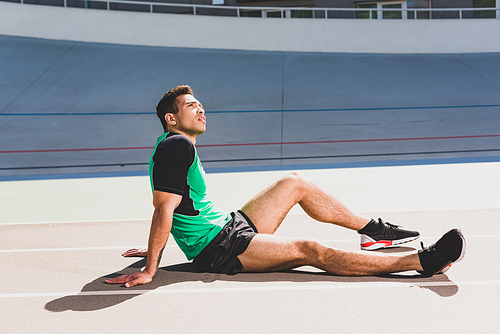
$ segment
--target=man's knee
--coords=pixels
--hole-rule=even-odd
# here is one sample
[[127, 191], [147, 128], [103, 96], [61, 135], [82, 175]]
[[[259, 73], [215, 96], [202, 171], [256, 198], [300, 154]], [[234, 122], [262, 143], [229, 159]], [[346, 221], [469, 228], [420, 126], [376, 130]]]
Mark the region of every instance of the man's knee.
[[293, 171], [293, 172], [288, 173], [284, 178], [290, 179], [294, 181], [301, 181], [305, 178], [302, 173], [301, 173], [297, 171]]
[[332, 248], [326, 244], [318, 240], [312, 239], [305, 239], [297, 242], [297, 248], [300, 255], [300, 265], [309, 265], [318, 268], [326, 270], [325, 268], [327, 268], [329, 263], [331, 263], [333, 259], [332, 256], [335, 256], [336, 251]]
[[291, 172], [284, 176], [281, 180], [283, 182], [289, 183], [294, 185], [294, 187], [299, 188], [309, 184], [310, 180], [303, 175], [302, 173], [293, 171], [295, 172]]
[[324, 244], [317, 240], [313, 239], [302, 239], [297, 241], [295, 245], [300, 257], [308, 262], [307, 264], [311, 264], [310, 261], [312, 259], [318, 259], [322, 257], [324, 247]]

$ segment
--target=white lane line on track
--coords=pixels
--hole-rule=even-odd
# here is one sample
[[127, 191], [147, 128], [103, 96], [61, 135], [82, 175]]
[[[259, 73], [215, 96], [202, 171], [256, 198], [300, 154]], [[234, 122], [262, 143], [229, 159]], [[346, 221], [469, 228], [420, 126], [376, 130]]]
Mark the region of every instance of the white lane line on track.
[[135, 222], [142, 222], [146, 221], [150, 222], [152, 218], [139, 218], [135, 219], [124, 219], [92, 220], [70, 221], [59, 221], [37, 222], [11, 222], [0, 223], [0, 227], [5, 226], [39, 225], [62, 224], [78, 224], [101, 223], [112, 223]]
[[412, 283], [400, 282], [354, 282], [350, 283], [346, 282], [340, 283], [305, 283], [292, 285], [272, 286], [262, 286], [219, 288], [210, 287], [204, 288], [179, 289], [171, 288], [163, 288], [152, 290], [137, 290], [124, 288], [121, 290], [99, 291], [67, 292], [51, 292], [29, 293], [10, 293], [0, 294], [0, 298], [28, 298], [51, 297], [63, 297], [76, 296], [80, 297], [93, 296], [126, 295], [159, 294], [180, 294], [203, 293], [267, 292], [278, 291], [336, 290], [357, 289], [403, 288], [414, 287], [426, 288], [435, 287], [457, 286], [461, 287], [468, 286], [477, 286], [500, 285], [500, 280], [485, 280], [481, 281], [443, 282], [416, 282]]
[[[94, 247], [79, 247], [57, 248], [51, 248], [29, 249], [10, 249], [0, 250], [0, 253], [11, 253], [34, 252], [46, 252], [69, 251], [82, 251], [105, 250], [112, 250], [121, 249], [125, 250], [133, 248], [138, 248], [138, 246], [98, 246]], [[338, 239], [336, 240], [321, 240], [328, 244], [332, 244], [346, 242], [356, 242], [360, 239]], [[474, 235], [466, 236], [466, 240], [474, 238], [499, 238], [500, 234], [490, 234], [488, 235]], [[417, 240], [436, 240], [441, 237], [424, 237]], [[178, 247], [174, 244], [170, 244], [166, 246], [167, 248], [174, 247]]]
[[[53, 248], [31, 249], [18, 249], [4, 250], [0, 250], [0, 253], [13, 253], [34, 252], [46, 252], [69, 251], [82, 251], [105, 250], [125, 250], [133, 248], [140, 248], [137, 246], [108, 246], [110, 247], [102, 246], [97, 247], [85, 247], [63, 248]], [[168, 248], [177, 246], [173, 245], [174, 244], [165, 246]]]

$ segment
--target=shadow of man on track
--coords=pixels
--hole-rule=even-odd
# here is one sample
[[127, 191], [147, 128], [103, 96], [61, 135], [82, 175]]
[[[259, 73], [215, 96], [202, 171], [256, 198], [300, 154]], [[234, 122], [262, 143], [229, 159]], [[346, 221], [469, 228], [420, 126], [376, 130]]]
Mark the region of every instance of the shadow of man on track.
[[309, 282], [356, 283], [406, 283], [410, 286], [416, 286], [427, 289], [442, 297], [449, 297], [455, 295], [458, 291], [458, 286], [451, 281], [446, 275], [436, 275], [432, 277], [425, 277], [418, 275], [395, 274], [380, 276], [354, 277], [337, 276], [324, 272], [313, 272], [296, 269], [282, 272], [260, 273], [240, 273], [236, 275], [230, 275], [201, 272], [191, 263], [183, 263], [159, 268], [153, 281], [146, 285], [142, 285], [126, 288], [122, 285], [113, 285], [105, 283], [107, 279], [126, 274], [131, 274], [139, 270], [146, 265], [146, 259], [141, 259], [120, 271], [100, 277], [85, 285], [80, 293], [56, 299], [47, 303], [45, 309], [52, 312], [75, 311], [92, 311], [104, 309], [117, 305], [137, 296], [153, 291], [161, 287], [168, 286], [178, 283], [193, 282], [211, 283], [217, 281], [250, 283], [283, 282], [305, 283]]

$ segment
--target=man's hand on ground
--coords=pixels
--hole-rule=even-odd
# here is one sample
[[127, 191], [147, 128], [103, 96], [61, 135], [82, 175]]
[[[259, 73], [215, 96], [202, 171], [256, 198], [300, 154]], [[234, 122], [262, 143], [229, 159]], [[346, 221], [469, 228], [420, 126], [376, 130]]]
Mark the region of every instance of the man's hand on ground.
[[151, 282], [153, 277], [153, 276], [146, 272], [139, 272], [129, 275], [122, 275], [118, 277], [106, 280], [106, 283], [111, 284], [125, 284], [125, 287], [130, 287], [141, 284], [146, 284]]
[[147, 255], [147, 248], [134, 248], [128, 250], [123, 253], [122, 254], [123, 257], [146, 257]]

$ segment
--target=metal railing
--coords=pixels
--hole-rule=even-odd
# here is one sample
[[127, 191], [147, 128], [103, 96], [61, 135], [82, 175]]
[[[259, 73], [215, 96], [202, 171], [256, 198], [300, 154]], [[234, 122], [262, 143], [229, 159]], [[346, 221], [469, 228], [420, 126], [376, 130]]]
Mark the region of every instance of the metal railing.
[[[294, 7], [264, 7], [242, 6], [208, 5], [172, 3], [118, 0], [62, 0], [60, 6], [111, 10], [131, 11], [157, 13], [184, 14], [217, 16], [250, 17], [306, 18], [353, 18], [384, 19], [384, 13], [402, 13], [400, 19], [413, 19], [454, 18], [458, 19], [471, 18], [495, 18], [500, 19], [500, 7], [480, 8], [344, 8]], [[58, 5], [56, 0], [20, 0], [21, 4]], [[476, 13], [486, 13], [482, 17]], [[423, 13], [423, 16], [418, 13]]]

